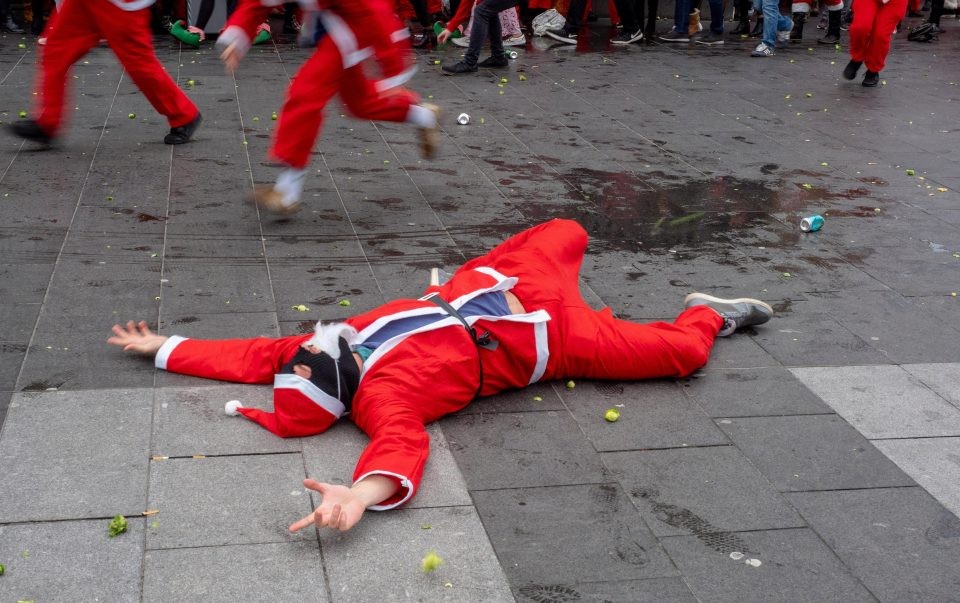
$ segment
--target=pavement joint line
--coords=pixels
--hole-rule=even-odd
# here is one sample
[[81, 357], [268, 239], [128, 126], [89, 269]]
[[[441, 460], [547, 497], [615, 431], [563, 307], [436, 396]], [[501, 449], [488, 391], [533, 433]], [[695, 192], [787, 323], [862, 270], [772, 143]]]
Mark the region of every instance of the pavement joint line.
[[[186, 455], [169, 456], [163, 455], [149, 455], [149, 460], [157, 462], [162, 462], [168, 460], [180, 460], [184, 459], [197, 460], [201, 460], [209, 458], [248, 457], [253, 456], [269, 456], [292, 455], [302, 454], [302, 451], [268, 451], [264, 452], [234, 453], [210, 454]], [[155, 458], [157, 457], [165, 457], [163, 458]]]
[[653, 451], [676, 450], [685, 450], [711, 448], [736, 447], [731, 443], [717, 443], [715, 444], [703, 444], [684, 446], [671, 446], [652, 448], [636, 448], [614, 449], [605, 449], [601, 451], [596, 451], [600, 454], [626, 452], [646, 452]]

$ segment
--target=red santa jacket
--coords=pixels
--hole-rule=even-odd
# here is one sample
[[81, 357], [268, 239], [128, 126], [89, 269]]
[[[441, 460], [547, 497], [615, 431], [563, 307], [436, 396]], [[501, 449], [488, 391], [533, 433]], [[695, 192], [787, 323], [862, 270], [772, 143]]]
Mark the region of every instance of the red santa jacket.
[[[355, 482], [372, 473], [394, 477], [401, 487], [395, 496], [371, 509], [382, 510], [393, 508], [412, 498], [420, 482], [430, 446], [424, 425], [466, 406], [476, 394], [479, 377], [478, 353], [483, 364], [483, 395], [490, 395], [506, 389], [523, 387], [543, 379], [573, 376], [579, 371], [564, 360], [563, 348], [569, 315], [567, 294], [553, 292], [565, 290], [576, 296], [577, 276], [586, 245], [586, 233], [577, 223], [565, 220], [555, 220], [515, 235], [485, 255], [465, 263], [443, 286], [428, 288], [427, 295], [436, 294], [456, 308], [484, 292], [515, 290], [528, 313], [499, 317], [472, 317], [467, 320], [480, 332], [488, 332], [497, 343], [496, 349], [478, 348], [461, 323], [426, 298], [394, 301], [346, 321], [360, 332], [354, 343], [360, 344], [389, 320], [420, 314], [445, 315], [442, 320], [384, 342], [365, 362], [349, 418], [370, 436], [370, 442], [359, 459], [354, 474]], [[156, 356], [156, 367], [179, 373], [237, 382], [271, 384], [275, 375], [311, 334], [274, 339], [268, 338], [209, 341], [170, 337]], [[537, 292], [548, 292], [538, 300]], [[591, 345], [588, 340], [575, 345]]]
[[[374, 55], [384, 76], [376, 84], [378, 90], [385, 90], [402, 84], [411, 78], [417, 67], [412, 61], [409, 42], [409, 32], [395, 14], [392, 3], [387, 0], [299, 0], [300, 6], [305, 12], [305, 20], [311, 19], [311, 13], [319, 17], [324, 27], [341, 54], [344, 68], [351, 68]], [[241, 0], [218, 40], [219, 46], [237, 41], [244, 53], [248, 50], [258, 27], [275, 7], [283, 3], [276, 0]]]

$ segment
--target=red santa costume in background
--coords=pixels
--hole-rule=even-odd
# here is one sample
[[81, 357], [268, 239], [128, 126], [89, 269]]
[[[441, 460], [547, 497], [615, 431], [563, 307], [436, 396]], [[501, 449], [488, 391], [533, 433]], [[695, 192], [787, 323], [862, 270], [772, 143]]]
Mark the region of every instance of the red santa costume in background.
[[[302, 38], [312, 35], [313, 25], [319, 22], [322, 30], [314, 53], [299, 69], [288, 89], [270, 151], [271, 156], [290, 168], [280, 175], [274, 189], [282, 193], [284, 206], [293, 206], [298, 203], [311, 153], [323, 123], [323, 110], [331, 98], [338, 93], [353, 116], [362, 119], [413, 123], [423, 128], [436, 127], [436, 114], [418, 104], [420, 99], [416, 94], [401, 87], [417, 70], [410, 57], [409, 33], [394, 12], [393, 3], [387, 0], [300, 0], [299, 4], [304, 11]], [[242, 0], [218, 40], [217, 45], [223, 49], [234, 43], [242, 54], [246, 53], [258, 27], [280, 0]], [[382, 79], [374, 80], [366, 78], [361, 63], [370, 56], [375, 58], [382, 72]]]
[[[587, 243], [587, 234], [576, 221], [554, 220], [513, 236], [485, 255], [465, 263], [445, 284], [428, 288], [425, 298], [394, 301], [345, 321], [359, 332], [351, 343], [358, 345], [392, 320], [427, 314], [441, 316], [439, 321], [386, 340], [365, 361], [349, 417], [371, 437], [355, 468], [354, 481], [376, 473], [394, 478], [400, 486], [395, 496], [370, 509], [387, 510], [410, 500], [419, 486], [430, 445], [424, 425], [465, 407], [478, 394], [484, 396], [546, 380], [562, 378], [637, 379], [686, 376], [705, 364], [725, 320], [714, 310], [702, 305], [684, 310], [674, 323], [639, 324], [614, 318], [609, 308], [596, 312], [583, 301], [579, 291], [579, 272]], [[250, 383], [275, 383], [275, 408], [291, 397], [290, 375], [276, 375], [311, 335], [285, 337], [211, 341], [170, 337], [156, 355], [155, 366], [169, 371], [220, 380]], [[493, 291], [510, 291], [522, 304], [526, 313], [501, 316], [474, 316], [467, 319], [476, 331], [488, 333], [496, 345], [479, 348], [460, 322], [428, 299], [435, 294], [457, 309], [478, 296]], [[279, 435], [289, 437], [313, 435], [333, 422], [303, 420], [285, 411], [283, 416], [243, 407], [239, 411]], [[335, 416], [337, 403], [328, 396], [309, 396]]]
[[199, 111], [163, 68], [153, 50], [149, 8], [155, 0], [66, 0], [60, 4], [55, 26], [47, 29], [46, 44], [42, 47], [37, 86], [36, 122], [51, 139], [62, 129], [68, 73], [72, 66], [102, 39], [106, 39], [111, 49], [133, 81], [155, 109], [167, 118], [171, 129], [186, 126], [198, 118]]

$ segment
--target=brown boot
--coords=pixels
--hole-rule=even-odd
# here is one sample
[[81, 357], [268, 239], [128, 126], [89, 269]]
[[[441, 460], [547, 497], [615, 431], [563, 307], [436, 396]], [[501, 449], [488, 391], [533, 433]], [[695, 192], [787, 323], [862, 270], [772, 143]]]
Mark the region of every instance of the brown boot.
[[283, 194], [275, 189], [272, 185], [256, 185], [253, 192], [247, 195], [247, 200], [260, 208], [276, 214], [285, 215], [293, 214], [299, 210], [301, 203], [299, 200], [292, 204], [286, 206], [283, 202]]
[[694, 11], [690, 13], [689, 18], [688, 32], [688, 36], [692, 37], [696, 35], [701, 31], [700, 20], [700, 9], [694, 9]]
[[432, 127], [418, 128], [418, 135], [420, 143], [420, 147], [423, 158], [429, 160], [434, 158], [440, 143], [440, 127], [439, 127], [441, 112], [440, 108], [435, 104], [423, 103], [422, 107], [433, 112], [437, 123]]

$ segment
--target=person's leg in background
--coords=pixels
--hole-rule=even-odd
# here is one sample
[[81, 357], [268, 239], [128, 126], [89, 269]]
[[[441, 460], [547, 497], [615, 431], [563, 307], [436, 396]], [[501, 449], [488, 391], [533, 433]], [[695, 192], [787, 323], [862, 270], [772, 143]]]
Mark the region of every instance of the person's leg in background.
[[659, 36], [659, 41], [670, 42], [690, 42], [689, 30], [691, 0], [675, 0], [674, 25], [672, 30]]
[[559, 41], [570, 44], [576, 44], [578, 39], [580, 29], [583, 25], [589, 0], [571, 0], [565, 16], [565, 24], [562, 28], [548, 30], [546, 34], [550, 37]]
[[736, 8], [736, 17], [738, 22], [736, 27], [731, 32], [732, 35], [744, 35], [749, 34], [750, 29], [749, 14], [750, 0], [735, 0]]
[[[889, 52], [894, 31], [905, 13], [907, 0], [889, 0], [889, 2], [880, 4], [876, 9], [875, 15], [869, 35], [864, 61], [867, 70], [862, 83], [864, 87], [874, 87], [879, 84], [879, 76], [885, 66], [886, 58]], [[862, 0], [858, 0], [857, 10], [859, 11]]]
[[804, 25], [811, 10], [811, 0], [795, 0], [792, 5], [793, 29], [790, 36], [790, 40], [795, 43], [802, 41]]
[[[622, 45], [642, 41], [644, 36], [643, 31], [642, 17], [643, 13], [643, 0], [616, 0], [616, 4], [617, 12], [623, 27], [621, 32], [613, 38], [612, 43]], [[636, 16], [639, 10], [641, 17]]]
[[877, 13], [879, 0], [857, 0], [853, 20], [848, 31], [849, 35], [849, 47], [850, 61], [843, 71], [843, 76], [849, 80], [854, 79], [859, 69], [865, 61], [870, 43], [870, 36]]
[[[644, 32], [648, 42], [652, 42], [656, 35], [657, 31], [656, 24], [658, 16], [659, 4], [659, 0], [647, 0], [646, 5], [646, 23], [644, 28]], [[638, 15], [638, 19], [642, 22], [644, 21], [642, 10]], [[644, 5], [640, 4], [641, 8]]]
[[19, 34], [24, 33], [24, 31], [14, 20], [10, 11], [9, 0], [0, 0], [0, 25], [10, 33]]
[[826, 34], [817, 40], [819, 44], [840, 44], [840, 32], [843, 4], [843, 0], [826, 0], [825, 10], [827, 15], [827, 25]]

